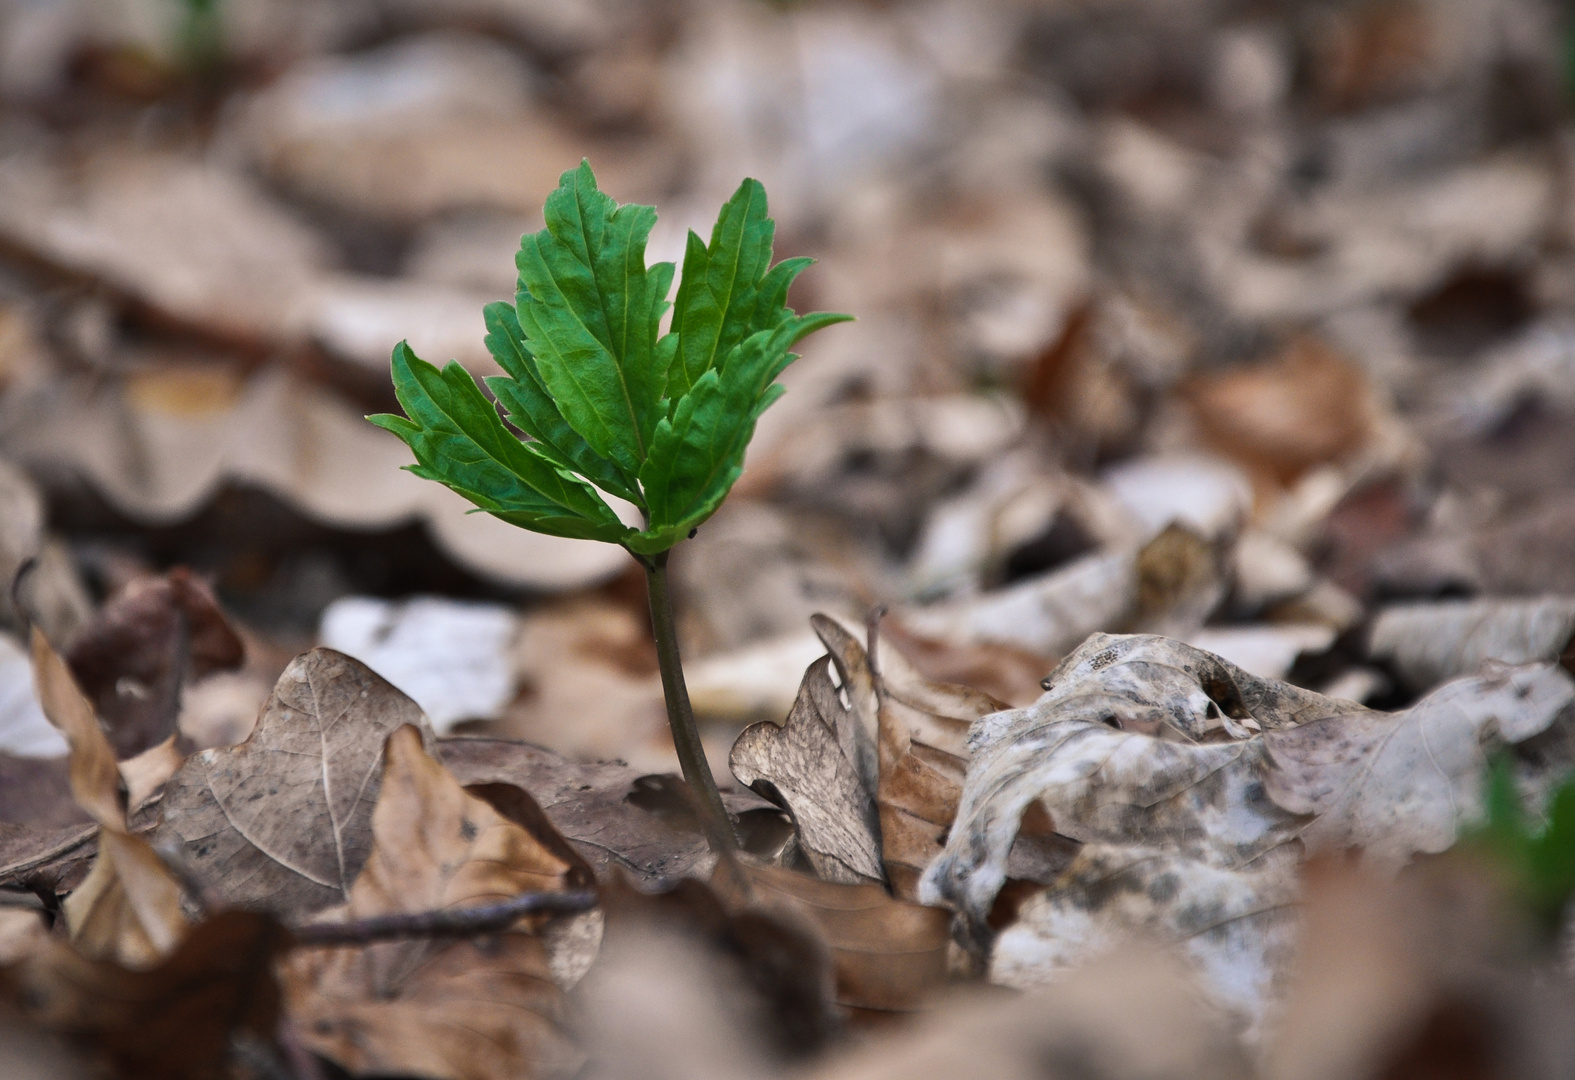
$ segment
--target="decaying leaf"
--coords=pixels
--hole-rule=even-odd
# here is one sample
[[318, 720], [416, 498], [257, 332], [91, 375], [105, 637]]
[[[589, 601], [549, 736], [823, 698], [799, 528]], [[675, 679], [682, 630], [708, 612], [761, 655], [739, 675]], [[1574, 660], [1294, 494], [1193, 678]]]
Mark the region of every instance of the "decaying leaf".
[[1295, 944], [1298, 884], [1293, 860], [1281, 859], [1251, 870], [1227, 869], [1154, 848], [1092, 844], [1083, 847], [1059, 880], [1019, 905], [1015, 922], [1000, 933], [990, 950], [989, 973], [992, 981], [1022, 989], [1065, 978], [1067, 972], [1137, 936], [1170, 943], [1187, 960], [1198, 983], [1217, 1004], [1243, 1021], [1261, 1022], [1276, 998]]
[[230, 904], [259, 906], [281, 915], [300, 916], [344, 901], [372, 846], [372, 817], [381, 777], [382, 747], [389, 733], [407, 724], [432, 738], [419, 707], [363, 665], [332, 650], [316, 649], [297, 657], [281, 676], [250, 738], [239, 746], [210, 749], [190, 757], [166, 786], [162, 818], [154, 839], [175, 843], [198, 878]]
[[[483, 939], [452, 941], [416, 940], [295, 952], [282, 967], [289, 1010], [308, 1046], [357, 1074], [416, 1074], [449, 1080], [506, 1080], [571, 1073], [583, 1061], [561, 1028], [562, 1001], [539, 930], [542, 919], [524, 918], [514, 931]], [[560, 889], [575, 884], [579, 870], [486, 802], [470, 794], [422, 747], [423, 733], [413, 726], [397, 729], [388, 739], [382, 788], [372, 820], [373, 847], [343, 906], [322, 915], [327, 921], [460, 907], [504, 900], [525, 891]]]
[[1402, 863], [1418, 852], [1440, 852], [1453, 843], [1462, 824], [1477, 815], [1484, 767], [1483, 745], [1496, 740], [1515, 744], [1543, 732], [1575, 698], [1575, 679], [1554, 665], [1533, 665], [1511, 668], [1496, 665], [1482, 675], [1448, 683], [1405, 712], [1394, 714], [1367, 712], [1324, 718], [1262, 736], [1274, 766], [1263, 774], [1264, 793], [1289, 812], [1316, 816], [1299, 834], [1310, 852], [1359, 848], [1379, 862]]
[[1383, 714], [1244, 673], [1203, 652], [1165, 639], [1096, 635], [1056, 669], [1045, 696], [1029, 709], [996, 714], [974, 726], [974, 753], [956, 822], [943, 855], [926, 871], [920, 898], [953, 902], [984, 941], [987, 911], [1006, 877], [1006, 859], [1024, 813], [1035, 802], [1050, 814], [1057, 831], [1085, 843], [1164, 845], [1173, 853], [1231, 868], [1248, 866], [1282, 843], [1302, 836], [1313, 846], [1363, 846], [1379, 858], [1400, 859], [1446, 846], [1472, 807], [1482, 761], [1480, 739], [1492, 735], [1516, 742], [1544, 729], [1575, 694], [1575, 682], [1553, 667], [1531, 667], [1452, 684], [1401, 715]]
[[1575, 597], [1545, 596], [1533, 599], [1496, 599], [1458, 600], [1396, 605], [1381, 610], [1369, 633], [1369, 655], [1389, 665], [1406, 686], [1422, 691], [1452, 678], [1473, 673], [1488, 659], [1514, 665], [1539, 661], [1556, 662], [1569, 655], [1567, 665], [1575, 668]]
[[172, 1080], [215, 1080], [232, 1051], [232, 1037], [238, 1032], [260, 1039], [272, 1038], [277, 1022], [279, 995], [272, 962], [284, 933], [275, 921], [264, 915], [234, 910], [221, 913], [192, 929], [165, 960], [145, 970], [130, 970], [111, 961], [89, 959], [59, 939], [44, 938], [13, 966], [0, 973], [0, 986], [32, 1024], [80, 1041], [115, 1064], [123, 1075], [168, 1078]]
[[183, 682], [239, 666], [245, 650], [242, 644], [207, 585], [185, 568], [177, 568], [164, 575], [136, 580], [115, 597], [74, 637], [66, 654], [74, 676], [97, 708], [119, 757], [128, 758], [150, 748], [174, 733]]
[[822, 879], [850, 883], [882, 881], [879, 823], [872, 793], [865, 787], [854, 763], [843, 753], [841, 733], [860, 724], [849, 705], [844, 704], [830, 676], [831, 656], [814, 662], [805, 673], [797, 702], [782, 725], [765, 720], [746, 729], [735, 742], [730, 759], [734, 777], [758, 792], [776, 799], [793, 815], [800, 849]]
[[835, 1000], [841, 1007], [857, 1012], [912, 1012], [946, 983], [950, 912], [893, 899], [877, 884], [852, 884], [820, 880], [785, 868], [739, 863], [748, 894], [731, 879], [730, 869], [719, 867], [713, 882], [735, 906], [767, 910], [784, 909], [810, 921], [829, 948], [835, 977]]

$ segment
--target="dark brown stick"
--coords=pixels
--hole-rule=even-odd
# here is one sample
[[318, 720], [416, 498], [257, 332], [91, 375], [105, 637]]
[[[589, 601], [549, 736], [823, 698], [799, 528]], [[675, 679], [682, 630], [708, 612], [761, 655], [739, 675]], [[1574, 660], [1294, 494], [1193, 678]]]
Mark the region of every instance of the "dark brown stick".
[[525, 892], [506, 901], [472, 907], [386, 915], [340, 923], [311, 923], [292, 928], [293, 947], [327, 947], [368, 944], [383, 941], [420, 937], [466, 937], [506, 931], [522, 916], [533, 914], [571, 914], [591, 910], [599, 900], [595, 891]]

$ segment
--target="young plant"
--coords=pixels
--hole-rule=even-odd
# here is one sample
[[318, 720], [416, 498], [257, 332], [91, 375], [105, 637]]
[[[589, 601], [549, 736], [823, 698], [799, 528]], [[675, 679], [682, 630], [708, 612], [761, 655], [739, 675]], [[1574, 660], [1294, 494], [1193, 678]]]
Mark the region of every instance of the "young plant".
[[[506, 374], [485, 380], [516, 432], [457, 361], [441, 370], [416, 357], [404, 341], [392, 353], [393, 382], [406, 416], [382, 414], [368, 419], [403, 438], [418, 459], [410, 471], [447, 486], [502, 520], [537, 532], [621, 544], [643, 565], [668, 715], [682, 769], [717, 837], [730, 841], [732, 831], [700, 743], [684, 682], [666, 573], [669, 551], [717, 510], [742, 471], [744, 454], [759, 417], [784, 391], [775, 378], [797, 357], [789, 349], [805, 335], [851, 316], [829, 313], [797, 314], [785, 305], [790, 284], [813, 260], [798, 257], [770, 266], [774, 232], [761, 183], [747, 178], [721, 211], [708, 244], [690, 232], [677, 294], [668, 305], [674, 264], [645, 262], [645, 243], [657, 216], [650, 206], [618, 204], [599, 190], [588, 162], [565, 173], [545, 204], [545, 229], [523, 237], [516, 261], [519, 273], [516, 299], [484, 308], [488, 348]], [[638, 508], [645, 527], [626, 526], [600, 494], [612, 495]], [[658, 323], [671, 305], [670, 330], [662, 335]]]

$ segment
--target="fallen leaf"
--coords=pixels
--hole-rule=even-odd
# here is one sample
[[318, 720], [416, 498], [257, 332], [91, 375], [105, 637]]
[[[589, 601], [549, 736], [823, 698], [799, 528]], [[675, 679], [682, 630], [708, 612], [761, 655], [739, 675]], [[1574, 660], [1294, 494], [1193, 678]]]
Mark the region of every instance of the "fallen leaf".
[[1510, 664], [1560, 661], [1568, 654], [1567, 666], [1575, 663], [1575, 599], [1555, 595], [1521, 600], [1503, 599], [1457, 600], [1387, 606], [1378, 613], [1368, 634], [1368, 656], [1388, 666], [1408, 688], [1425, 690], [1453, 678], [1474, 673], [1489, 659]]
[[798, 700], [782, 725], [765, 720], [744, 730], [735, 742], [730, 757], [733, 774], [741, 782], [782, 805], [793, 817], [800, 850], [822, 879], [844, 883], [883, 882], [879, 821], [874, 798], [845, 754], [841, 732], [860, 723], [849, 706], [844, 704], [830, 676], [832, 658], [828, 655], [810, 665], [803, 678]]
[[747, 885], [747, 893], [736, 887], [729, 868], [719, 867], [712, 884], [737, 908], [774, 909], [781, 906], [812, 923], [830, 951], [835, 979], [835, 1003], [855, 1013], [913, 1012], [947, 982], [950, 912], [893, 899], [879, 884], [826, 881], [784, 868], [740, 862], [737, 867]]
[[173, 842], [201, 881], [229, 904], [258, 906], [282, 916], [298, 917], [344, 901], [372, 846], [372, 818], [381, 776], [382, 746], [389, 733], [409, 724], [432, 736], [422, 713], [412, 701], [357, 661], [323, 648], [298, 656], [282, 674], [251, 736], [239, 746], [205, 750], [189, 758], [166, 786], [155, 842]]
[[1294, 860], [1280, 860], [1251, 870], [1222, 868], [1151, 847], [1091, 844], [1082, 847], [1058, 881], [1019, 904], [1014, 921], [995, 938], [989, 960], [990, 981], [1022, 990], [1050, 983], [1136, 936], [1162, 942], [1178, 950], [1209, 999], [1259, 1036], [1280, 994], [1299, 930], [1295, 909], [1299, 891]]
[[186, 568], [179, 567], [162, 576], [135, 580], [109, 602], [75, 636], [65, 654], [74, 676], [92, 702], [108, 731], [118, 757], [130, 759], [174, 734], [184, 683], [206, 675], [239, 667], [244, 657], [243, 643], [227, 620], [210, 588]]
[[45, 938], [14, 965], [0, 973], [0, 985], [31, 1024], [69, 1038], [107, 1058], [128, 1076], [166, 1077], [170, 1080], [216, 1080], [231, 1055], [234, 1035], [242, 1033], [258, 1039], [271, 1039], [276, 1029], [279, 997], [272, 961], [285, 932], [265, 915], [235, 910], [223, 912], [193, 928], [165, 960], [145, 970], [129, 970], [109, 961], [88, 959], [56, 938]]
[[1360, 371], [1325, 342], [1313, 337], [1298, 337], [1272, 361], [1198, 378], [1185, 394], [1209, 444], [1239, 462], [1268, 485], [1290, 484], [1308, 469], [1355, 454], [1373, 436], [1375, 423], [1371, 389]]
[[95, 713], [93, 706], [76, 683], [65, 661], [50, 645], [40, 629], [34, 628], [31, 645], [33, 667], [38, 696], [47, 717], [65, 736], [70, 746], [70, 778], [72, 793], [78, 804], [100, 825], [124, 829], [126, 810], [121, 798], [121, 776], [116, 765], [116, 756]]
[[1296, 836], [1305, 819], [1264, 798], [1262, 777], [1267, 751], [1256, 731], [1289, 727], [1317, 718], [1364, 711], [1358, 706], [1250, 675], [1208, 653], [1163, 637], [1096, 634], [1068, 656], [1046, 680], [1047, 692], [1030, 708], [992, 714], [974, 724], [970, 738], [972, 755], [956, 819], [941, 855], [929, 865], [919, 887], [920, 900], [955, 904], [977, 943], [991, 939], [990, 912], [1009, 874], [1008, 861], [1026, 813], [1036, 804], [1047, 813], [1055, 832], [1086, 844], [1162, 846], [1172, 854], [1230, 868], [1247, 866]]
[[1400, 864], [1420, 852], [1439, 852], [1454, 843], [1461, 825], [1476, 815], [1485, 765], [1483, 746], [1497, 740], [1515, 744], [1543, 732], [1575, 698], [1575, 679], [1554, 665], [1531, 665], [1514, 668], [1496, 666], [1481, 675], [1449, 682], [1401, 714], [1365, 712], [1314, 719], [1294, 729], [1269, 732], [1263, 738], [1273, 767], [1263, 773], [1263, 792], [1277, 805], [1294, 814], [1316, 815], [1299, 834], [1310, 853], [1357, 848], [1379, 863]]
[[[570, 761], [538, 746], [509, 740], [460, 737], [438, 740], [434, 751], [452, 774], [467, 788], [487, 784], [509, 784], [528, 792], [556, 829], [604, 882], [622, 871], [646, 888], [694, 874], [708, 874], [715, 858], [695, 817], [664, 812], [669, 801], [637, 770], [615, 763], [582, 763]], [[736, 830], [746, 838], [767, 832], [783, 816], [776, 806], [748, 792], [722, 792]]]
[[[454, 941], [416, 940], [292, 953], [281, 968], [288, 1008], [307, 1046], [357, 1074], [413, 1073], [448, 1080], [510, 1080], [515, 1077], [567, 1075], [584, 1060], [562, 1030], [562, 995], [553, 980], [538, 918], [526, 918], [514, 930], [485, 939]], [[373, 846], [345, 904], [320, 917], [325, 920], [344, 920], [403, 912], [458, 908], [507, 899], [525, 891], [562, 889], [574, 883], [575, 867], [547, 849], [526, 830], [467, 792], [422, 746], [423, 732], [404, 726], [388, 738], [383, 782], [372, 824]]]
[[886, 654], [874, 679], [878, 704], [880, 772], [876, 795], [882, 860], [893, 894], [901, 900], [916, 901], [918, 878], [939, 852], [956, 816], [968, 761], [967, 736], [972, 721], [1009, 707], [1003, 703], [964, 686], [936, 684], [922, 678], [899, 657]]
[[87, 959], [111, 961], [128, 970], [146, 970], [168, 957], [191, 926], [181, 907], [181, 886], [145, 840], [107, 827], [99, 833], [97, 857], [85, 880], [64, 900], [63, 908], [72, 946]]

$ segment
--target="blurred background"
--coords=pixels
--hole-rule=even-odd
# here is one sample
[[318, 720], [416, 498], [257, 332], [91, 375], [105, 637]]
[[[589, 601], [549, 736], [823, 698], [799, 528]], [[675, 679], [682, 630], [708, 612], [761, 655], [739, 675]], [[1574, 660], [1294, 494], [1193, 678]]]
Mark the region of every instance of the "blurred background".
[[806, 619], [821, 610], [858, 627], [875, 604], [889, 606], [884, 632], [927, 674], [1026, 703], [1057, 659], [1094, 630], [1149, 630], [1188, 639], [1256, 673], [1392, 708], [1480, 660], [1482, 620], [1505, 619], [1528, 659], [1575, 624], [1575, 168], [1565, 13], [1544, 0], [890, 0], [5, 0], [0, 3], [0, 578], [31, 567], [0, 607], [0, 726], [11, 752], [50, 753], [54, 736], [31, 703], [18, 606], [64, 643], [105, 604], [149, 575], [188, 566], [211, 585], [246, 642], [245, 661], [185, 685], [179, 726], [200, 747], [242, 738], [285, 662], [318, 641], [358, 656], [419, 700], [442, 730], [501, 732], [581, 757], [672, 765], [639, 571], [621, 549], [515, 531], [405, 471], [405, 447], [360, 417], [393, 406], [387, 363], [394, 342], [488, 375], [481, 306], [513, 295], [513, 252], [561, 172], [587, 157], [612, 196], [659, 208], [649, 258], [674, 260], [746, 174], [766, 183], [782, 256], [815, 256], [791, 301], [859, 316], [808, 341], [727, 505], [674, 559], [690, 685], [720, 768], [742, 723], [787, 714], [805, 666], [823, 651]]

